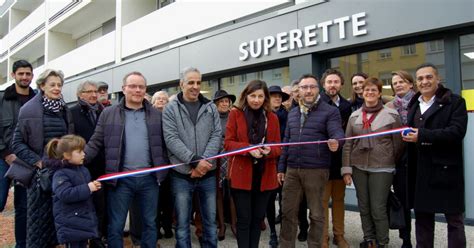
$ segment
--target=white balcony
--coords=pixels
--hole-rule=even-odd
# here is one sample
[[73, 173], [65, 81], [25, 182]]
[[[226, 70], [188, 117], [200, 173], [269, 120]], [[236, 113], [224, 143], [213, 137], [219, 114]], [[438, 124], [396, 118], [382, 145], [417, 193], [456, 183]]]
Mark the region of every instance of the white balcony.
[[207, 29], [266, 9], [272, 7], [288, 2], [287, 0], [262, 1], [191, 1], [178, 1], [151, 13], [124, 26], [122, 32], [122, 57], [127, 57], [137, 53], [166, 43]]
[[44, 33], [45, 21], [45, 3], [43, 3], [25, 18], [17, 25], [15, 27], [9, 34], [9, 40], [8, 45], [12, 50], [12, 51], [20, 48], [26, 44], [28, 40], [32, 40]]
[[115, 31], [107, 34], [93, 41], [71, 51], [49, 62], [47, 67], [62, 70], [67, 78], [78, 74], [115, 61], [114, 55], [115, 53]]

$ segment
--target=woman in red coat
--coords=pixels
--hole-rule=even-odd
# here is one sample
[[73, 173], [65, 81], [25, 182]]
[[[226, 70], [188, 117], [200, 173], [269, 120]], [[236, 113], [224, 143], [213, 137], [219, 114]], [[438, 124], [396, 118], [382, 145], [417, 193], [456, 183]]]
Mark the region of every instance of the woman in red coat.
[[[260, 223], [264, 218], [271, 192], [278, 187], [276, 167], [277, 159], [281, 152], [280, 147], [263, 147], [244, 154], [234, 156], [229, 158], [229, 167], [228, 174], [231, 184], [232, 193], [237, 212], [237, 240], [239, 248], [249, 248], [258, 247], [260, 235]], [[226, 130], [224, 147], [228, 151], [239, 149], [255, 144], [274, 143], [280, 142], [280, 137], [278, 117], [271, 111], [269, 93], [265, 82], [258, 80], [252, 80], [244, 89], [240, 96], [238, 105], [230, 112]]]

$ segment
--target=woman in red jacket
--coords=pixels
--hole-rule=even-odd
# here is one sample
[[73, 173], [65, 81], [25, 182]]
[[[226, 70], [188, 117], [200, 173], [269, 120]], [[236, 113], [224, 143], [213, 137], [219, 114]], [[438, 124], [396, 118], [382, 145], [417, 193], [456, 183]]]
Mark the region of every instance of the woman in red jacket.
[[[237, 240], [239, 248], [249, 248], [258, 247], [260, 235], [260, 223], [264, 218], [271, 192], [278, 187], [276, 167], [277, 159], [281, 152], [280, 147], [262, 147], [243, 154], [230, 157], [228, 175], [230, 179], [232, 192], [237, 212]], [[230, 151], [246, 147], [255, 144], [273, 143], [280, 142], [280, 137], [278, 117], [271, 111], [269, 94], [265, 81], [253, 80], [244, 89], [240, 96], [238, 105], [230, 112], [225, 135], [225, 150]]]

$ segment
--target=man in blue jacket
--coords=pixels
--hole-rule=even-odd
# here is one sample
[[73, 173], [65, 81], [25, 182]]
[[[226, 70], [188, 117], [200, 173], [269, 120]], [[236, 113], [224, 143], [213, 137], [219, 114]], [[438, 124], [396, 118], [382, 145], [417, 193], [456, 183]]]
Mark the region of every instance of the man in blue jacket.
[[[94, 133], [87, 145], [85, 150], [87, 163], [92, 160], [103, 148], [105, 152], [106, 164], [105, 173], [114, 173], [124, 171], [131, 171], [168, 164], [165, 145], [163, 139], [163, 134], [161, 118], [161, 112], [152, 107], [150, 103], [144, 99], [146, 91], [146, 78], [139, 72], [131, 72], [124, 77], [122, 88], [125, 98], [118, 104], [105, 109], [100, 116]], [[157, 240], [156, 220], [159, 189], [159, 182], [163, 180], [166, 172], [155, 173], [132, 176], [115, 180], [106, 181], [107, 187], [108, 231], [108, 247], [123, 247], [123, 241], [122, 234], [130, 204], [134, 200], [139, 202], [143, 226], [142, 231], [141, 247], [155, 248]]]
[[336, 140], [344, 137], [339, 110], [320, 99], [318, 81], [314, 75], [306, 74], [301, 77], [298, 85], [300, 97], [299, 106], [292, 109], [289, 113], [284, 142], [299, 142], [328, 140], [328, 143], [283, 147], [278, 169], [278, 182], [283, 183], [282, 218], [280, 237], [281, 247], [295, 247], [295, 241], [298, 222], [298, 210], [303, 194], [306, 196], [308, 208], [310, 209], [310, 228], [308, 234], [308, 247], [321, 247], [325, 217], [322, 203], [326, 184], [329, 177], [329, 170], [331, 163], [331, 152], [336, 152], [344, 143]]

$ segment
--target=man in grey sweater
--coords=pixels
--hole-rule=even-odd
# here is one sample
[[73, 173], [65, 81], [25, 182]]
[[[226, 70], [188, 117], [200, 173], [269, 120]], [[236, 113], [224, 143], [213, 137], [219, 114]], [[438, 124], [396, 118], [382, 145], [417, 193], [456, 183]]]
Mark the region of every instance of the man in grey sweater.
[[176, 247], [191, 247], [190, 226], [192, 198], [194, 190], [198, 193], [203, 225], [203, 235], [201, 243], [203, 247], [217, 247], [216, 222], [216, 184], [215, 179], [216, 167], [214, 161], [207, 161], [203, 159], [216, 155], [220, 148], [222, 140], [219, 113], [213, 103], [200, 94], [201, 74], [196, 68], [185, 68], [181, 74], [180, 79], [180, 85], [182, 92], [165, 107], [163, 114], [163, 121], [164, 135], [171, 163], [187, 163], [170, 171], [171, 179], [171, 185], [177, 222], [176, 231]]

